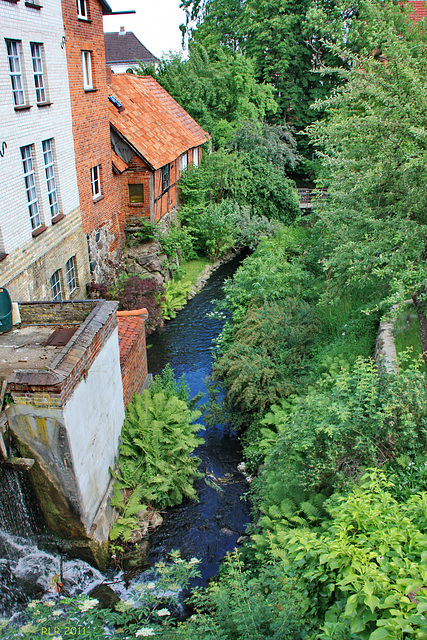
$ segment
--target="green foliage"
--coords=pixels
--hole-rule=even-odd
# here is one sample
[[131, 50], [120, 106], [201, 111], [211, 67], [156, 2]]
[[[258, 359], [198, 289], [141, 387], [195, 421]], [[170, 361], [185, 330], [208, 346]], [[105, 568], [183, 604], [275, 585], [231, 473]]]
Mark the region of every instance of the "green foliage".
[[164, 393], [165, 397], [168, 399], [175, 395], [178, 399], [188, 404], [189, 404], [190, 400], [189, 396], [190, 390], [184, 373], [177, 382], [174, 372], [169, 362], [164, 368], [161, 374], [154, 375], [150, 386], [150, 390], [153, 395], [157, 393]]
[[226, 640], [303, 640], [304, 636], [301, 620], [301, 599], [299, 594], [295, 592], [295, 585], [278, 565], [262, 568], [257, 572], [251, 572], [245, 565], [239, 553], [235, 551], [227, 556], [222, 566], [219, 581], [211, 582], [205, 591], [196, 592], [191, 601], [196, 613], [187, 621], [176, 628], [169, 628], [165, 631], [164, 640], [184, 639], [189, 640]]
[[426, 517], [427, 493], [419, 493], [402, 503], [397, 502], [388, 491], [388, 485], [382, 473], [376, 471], [362, 478], [360, 487], [356, 487], [349, 495], [336, 498], [328, 508], [331, 519], [324, 533], [317, 533], [304, 528], [280, 534], [280, 546], [273, 544], [273, 555], [281, 559], [288, 569], [299, 576], [298, 588], [306, 597], [305, 617], [317, 620], [322, 632], [318, 637], [323, 640], [340, 637], [374, 640], [402, 640], [410, 636], [422, 639], [425, 635], [425, 613], [427, 609], [427, 522]]
[[[146, 509], [146, 505], [142, 504], [140, 501], [143, 491], [142, 486], [138, 486], [134, 489], [129, 497], [125, 500], [122, 492], [123, 486], [117, 482], [113, 484], [114, 496], [109, 503], [118, 510], [120, 514], [110, 532], [109, 537], [112, 541], [121, 538], [126, 542], [131, 539], [132, 531], [138, 528], [138, 522], [137, 513]], [[110, 470], [113, 476], [116, 473]]]
[[[335, 491], [344, 490], [357, 479], [366, 467], [380, 465], [404, 455], [418, 455], [424, 450], [427, 434], [427, 394], [424, 375], [414, 371], [406, 371], [394, 376], [380, 376], [374, 364], [369, 361], [359, 360], [352, 370], [333, 371], [332, 376], [326, 376], [304, 396], [294, 398], [291, 405], [273, 407], [261, 422], [263, 439], [260, 444], [266, 452], [265, 466], [257, 485], [258, 499], [263, 516], [261, 522], [264, 529], [274, 532], [274, 540], [291, 525], [299, 524], [319, 522], [324, 516], [321, 507], [325, 498]], [[266, 538], [262, 535], [256, 540], [260, 550], [266, 549]]]
[[127, 407], [125, 420], [122, 431], [117, 470], [114, 475], [120, 482], [120, 488], [141, 486], [140, 496], [146, 501], [154, 504], [159, 507], [171, 506], [180, 503], [184, 497], [195, 499], [196, 495], [193, 485], [193, 480], [202, 475], [196, 470], [201, 460], [189, 454], [203, 441], [194, 433], [203, 427], [192, 422], [200, 416], [200, 411], [190, 411], [185, 403], [173, 394], [169, 398], [162, 392], [154, 393], [147, 389], [140, 395], [135, 395], [131, 403]]
[[126, 231], [126, 244], [131, 247], [135, 246], [141, 243], [145, 243], [153, 241], [156, 236], [157, 229], [155, 224], [154, 226], [149, 220], [140, 219], [138, 223], [138, 231]]
[[166, 321], [176, 317], [177, 311], [183, 308], [186, 304], [188, 295], [191, 289], [191, 285], [180, 280], [172, 280], [166, 283], [164, 293], [162, 297], [161, 310], [162, 316]]
[[288, 297], [305, 300], [309, 292], [312, 277], [302, 264], [295, 260], [291, 262], [289, 260], [298, 255], [303, 253], [305, 246], [308, 246], [308, 233], [302, 228], [289, 228], [279, 229], [274, 238], [262, 239], [255, 252], [246, 258], [235, 274], [232, 280], [227, 280], [224, 286], [226, 308], [231, 311], [234, 320], [240, 320], [244, 315], [253, 299], [257, 299], [260, 305], [269, 302], [276, 302]]
[[413, 38], [405, 38], [395, 28], [392, 11], [385, 11], [377, 7], [377, 30], [383, 29], [383, 46], [380, 56], [365, 55], [351, 56], [353, 65], [346, 84], [319, 106], [326, 110], [328, 117], [310, 127], [311, 140], [319, 147], [323, 167], [317, 184], [328, 189], [327, 196], [319, 199], [317, 210], [319, 221], [318, 233], [324, 236], [328, 244], [323, 263], [324, 269], [331, 274], [330, 287], [331, 292], [354, 287], [370, 289], [374, 305], [385, 301], [388, 306], [422, 290], [425, 282], [425, 266], [424, 255], [427, 233], [425, 213], [426, 209], [426, 166], [425, 162], [427, 98], [425, 82], [427, 55], [426, 43], [421, 39], [417, 27], [412, 28]]
[[184, 262], [192, 259], [196, 256], [193, 246], [193, 239], [188, 229], [174, 225], [165, 233], [159, 233], [157, 237], [163, 252], [169, 257], [175, 258], [177, 254]]
[[181, 54], [172, 54], [162, 58], [156, 70], [142, 65], [135, 68], [135, 72], [144, 75], [151, 74], [203, 128], [211, 133], [216, 144], [220, 146], [226, 143], [240, 123], [250, 119], [264, 119], [266, 114], [274, 114], [277, 109], [273, 87], [256, 81], [253, 63], [249, 58], [238, 53], [223, 49], [210, 53], [200, 44], [190, 43], [188, 58], [184, 60]]
[[231, 408], [244, 414], [263, 412], [267, 408], [282, 398], [294, 393], [308, 366], [309, 347], [315, 339], [318, 328], [315, 316], [307, 303], [291, 298], [284, 298], [279, 304], [258, 302], [256, 298], [235, 330], [233, 345], [214, 363], [213, 374], [214, 380], [222, 381], [225, 387], [225, 404]]

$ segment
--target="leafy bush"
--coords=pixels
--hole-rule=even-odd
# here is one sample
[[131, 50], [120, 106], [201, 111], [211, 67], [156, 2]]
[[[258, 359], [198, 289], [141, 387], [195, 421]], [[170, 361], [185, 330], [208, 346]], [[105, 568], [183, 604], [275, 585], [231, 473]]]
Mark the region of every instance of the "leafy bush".
[[287, 297], [278, 304], [253, 301], [243, 319], [236, 327], [233, 344], [215, 363], [213, 369], [213, 380], [224, 382], [225, 390], [225, 404], [232, 408], [233, 413], [240, 412], [244, 415], [262, 412], [271, 405], [283, 398], [295, 392], [299, 385], [299, 381], [307, 371], [309, 359], [309, 348], [316, 336], [318, 329], [316, 318], [311, 308], [306, 302]]
[[156, 225], [151, 223], [149, 220], [140, 219], [138, 223], [138, 230], [126, 231], [126, 244], [129, 246], [134, 246], [141, 243], [146, 243], [150, 242], [154, 240], [156, 236]]
[[162, 636], [164, 640], [247, 640], [302, 640], [306, 637], [301, 620], [302, 597], [295, 589], [295, 582], [287, 576], [278, 563], [261, 568], [260, 571], [252, 571], [246, 567], [239, 553], [235, 551], [227, 556], [221, 568], [219, 580], [210, 582], [206, 590], [195, 593], [190, 601], [196, 613], [189, 620], [175, 628], [169, 627]]
[[276, 302], [284, 298], [291, 297], [308, 300], [314, 295], [311, 287], [313, 280], [312, 275], [298, 258], [304, 251], [309, 242], [307, 230], [300, 228], [292, 229], [287, 227], [277, 229], [274, 237], [262, 238], [254, 253], [246, 258], [235, 273], [233, 278], [226, 281], [224, 285], [225, 306], [232, 314], [234, 320], [240, 320], [246, 312], [251, 302], [255, 297], [261, 303]]
[[165, 233], [159, 233], [157, 237], [161, 245], [162, 251], [164, 253], [168, 256], [174, 258], [177, 253], [184, 262], [195, 258], [196, 254], [193, 247], [193, 237], [188, 229], [174, 225]]
[[284, 532], [279, 536], [280, 546], [273, 544], [273, 555], [282, 559], [288, 570], [299, 576], [298, 588], [305, 596], [305, 615], [307, 619], [317, 620], [322, 633], [316, 637], [320, 640], [340, 638], [355, 638], [374, 640], [402, 640], [408, 636], [423, 640], [427, 637], [424, 614], [427, 610], [427, 518], [427, 493], [417, 493], [404, 503], [398, 503], [390, 493], [384, 475], [378, 470], [362, 478], [360, 487], [356, 487], [348, 496], [336, 497], [328, 508], [331, 520], [324, 533], [300, 529]]
[[117, 469], [113, 474], [119, 481], [119, 489], [132, 488], [141, 485], [140, 498], [161, 508], [181, 503], [184, 497], [195, 499], [196, 493], [193, 484], [194, 479], [202, 475], [196, 470], [201, 460], [189, 454], [204, 440], [194, 434], [204, 427], [192, 423], [201, 415], [199, 411], [190, 411], [185, 403], [174, 395], [168, 397], [162, 392], [152, 394], [148, 389], [140, 395], [135, 395], [126, 412], [126, 418], [122, 430]]
[[[276, 535], [292, 526], [306, 522], [318, 522], [324, 515], [321, 508], [325, 498], [335, 490], [344, 490], [359, 477], [367, 467], [382, 465], [404, 454], [420, 454], [425, 446], [427, 434], [427, 390], [425, 378], [416, 372], [406, 371], [394, 376], [379, 375], [376, 366], [370, 361], [360, 359], [350, 372], [343, 370], [332, 377], [325, 377], [305, 396], [293, 398], [292, 406], [275, 407], [264, 417], [263, 446], [267, 454], [263, 471], [257, 484], [258, 498], [263, 516], [260, 521], [263, 527]], [[259, 538], [258, 542], [265, 546], [267, 540]]]
[[119, 309], [124, 310], [131, 310], [143, 308], [147, 309], [149, 316], [146, 325], [146, 331], [148, 335], [163, 325], [163, 320], [161, 312], [161, 304], [163, 297], [164, 287], [153, 278], [149, 278], [143, 279], [138, 276], [130, 276], [125, 281], [121, 290], [118, 291]]

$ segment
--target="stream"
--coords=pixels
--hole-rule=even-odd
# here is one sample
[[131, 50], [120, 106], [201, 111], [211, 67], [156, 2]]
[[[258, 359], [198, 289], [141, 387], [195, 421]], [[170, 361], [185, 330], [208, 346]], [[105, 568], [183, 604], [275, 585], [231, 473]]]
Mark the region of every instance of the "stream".
[[[196, 556], [200, 561], [201, 578], [194, 580], [191, 587], [205, 586], [208, 579], [217, 574], [220, 562], [227, 552], [233, 550], [239, 537], [243, 535], [250, 520], [250, 503], [243, 498], [249, 488], [245, 476], [236, 469], [242, 458], [239, 440], [223, 425], [217, 425], [199, 433], [206, 441], [194, 452], [201, 460], [200, 469], [206, 476], [196, 481], [199, 502], [185, 500], [181, 505], [165, 511], [163, 525], [150, 536], [149, 565], [162, 560], [167, 561], [169, 551], [179, 549], [186, 560]], [[0, 615], [10, 616], [32, 598], [51, 592], [53, 575], [64, 573], [67, 577], [67, 588], [70, 595], [83, 593], [88, 594], [98, 585], [107, 582], [120, 597], [125, 597], [129, 584], [122, 574], [112, 576], [111, 570], [104, 575], [83, 561], [71, 559], [57, 551], [63, 545], [48, 535], [40, 525], [39, 516], [33, 509], [34, 501], [20, 474], [1, 479], [0, 491], [5, 499], [0, 507]], [[166, 324], [164, 331], [155, 334], [147, 340], [148, 370], [154, 375], [160, 373], [169, 362], [178, 378], [184, 373], [190, 389], [190, 398], [206, 390], [206, 377], [210, 375], [215, 338], [219, 335], [225, 321], [224, 313], [213, 313], [215, 301], [221, 298], [224, 279], [232, 275], [243, 258], [237, 257], [222, 266], [212, 274], [204, 289], [191, 300], [176, 318]], [[15, 521], [7, 508], [12, 502], [19, 505], [17, 511], [22, 521]], [[199, 401], [198, 408], [203, 412], [206, 396]], [[133, 581], [144, 581], [144, 574], [138, 574]], [[197, 421], [203, 424], [203, 416]], [[5, 497], [10, 490], [10, 498]]]

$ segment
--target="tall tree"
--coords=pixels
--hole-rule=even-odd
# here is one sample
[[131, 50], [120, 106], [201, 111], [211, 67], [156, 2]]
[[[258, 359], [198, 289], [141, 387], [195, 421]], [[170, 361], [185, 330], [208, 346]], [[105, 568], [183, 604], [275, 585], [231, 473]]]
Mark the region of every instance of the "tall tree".
[[[353, 55], [349, 50], [345, 54], [352, 63], [351, 71], [345, 74], [348, 81], [330, 98], [321, 104], [328, 118], [309, 127], [311, 139], [318, 147], [324, 165], [317, 184], [328, 189], [327, 196], [320, 199], [318, 206], [319, 226], [329, 243], [324, 261], [325, 269], [332, 276], [329, 289], [337, 291], [346, 286], [371, 288], [373, 301], [380, 299], [386, 307], [411, 295], [417, 303], [421, 318], [424, 323], [427, 238], [427, 92], [425, 81], [427, 70], [427, 44], [422, 31], [408, 23], [405, 36], [396, 27], [396, 19], [401, 15], [399, 7], [372, 2], [374, 23], [370, 32], [375, 35], [375, 26], [383, 41], [382, 52], [374, 50], [371, 55]], [[427, 334], [422, 348], [427, 348]]]
[[159, 82], [188, 112], [196, 121], [213, 135], [214, 143], [221, 145], [226, 143], [232, 136], [234, 131], [245, 121], [257, 119], [262, 120], [268, 115], [274, 114], [278, 108], [274, 95], [274, 90], [270, 84], [256, 82], [254, 66], [251, 60], [240, 53], [234, 52], [227, 48], [217, 48], [215, 55], [209, 53], [203, 46], [196, 42], [191, 42], [188, 60], [176, 54], [163, 59], [157, 69], [151, 66], [140, 65], [135, 69], [136, 73], [153, 75]]

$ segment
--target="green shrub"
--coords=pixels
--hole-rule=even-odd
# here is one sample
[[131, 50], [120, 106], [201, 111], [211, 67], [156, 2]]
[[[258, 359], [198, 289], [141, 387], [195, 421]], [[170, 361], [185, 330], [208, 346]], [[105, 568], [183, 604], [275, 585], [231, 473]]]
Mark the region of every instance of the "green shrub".
[[258, 414], [281, 399], [295, 392], [308, 369], [309, 359], [309, 348], [316, 336], [318, 326], [315, 314], [307, 303], [290, 298], [285, 298], [278, 304], [253, 301], [243, 319], [236, 327], [233, 344], [213, 365], [213, 379], [222, 382], [225, 388], [225, 403], [231, 408], [233, 413], [239, 412], [248, 416], [251, 412]]
[[360, 359], [350, 371], [333, 372], [333, 376], [326, 376], [304, 396], [294, 398], [291, 406], [275, 407], [264, 417], [261, 446], [266, 453], [265, 467], [257, 483], [258, 500], [263, 515], [260, 522], [263, 527], [276, 535], [297, 524], [315, 523], [324, 517], [322, 506], [324, 499], [334, 491], [347, 489], [367, 467], [380, 466], [404, 454], [419, 455], [425, 447], [427, 434], [427, 388], [425, 378], [416, 372], [407, 371], [394, 376], [379, 375], [373, 362]]
[[382, 472], [376, 471], [362, 478], [360, 487], [356, 487], [348, 496], [336, 497], [328, 508], [331, 519], [324, 533], [301, 529], [283, 532], [279, 537], [279, 544], [273, 544], [273, 555], [281, 559], [290, 572], [299, 576], [298, 590], [306, 595], [305, 617], [317, 620], [321, 632], [317, 637], [321, 640], [341, 638], [359, 638], [363, 640], [403, 640], [409, 637], [425, 640], [427, 636], [425, 621], [427, 606], [427, 493], [417, 493], [404, 503], [397, 502], [388, 491], [388, 485]]

